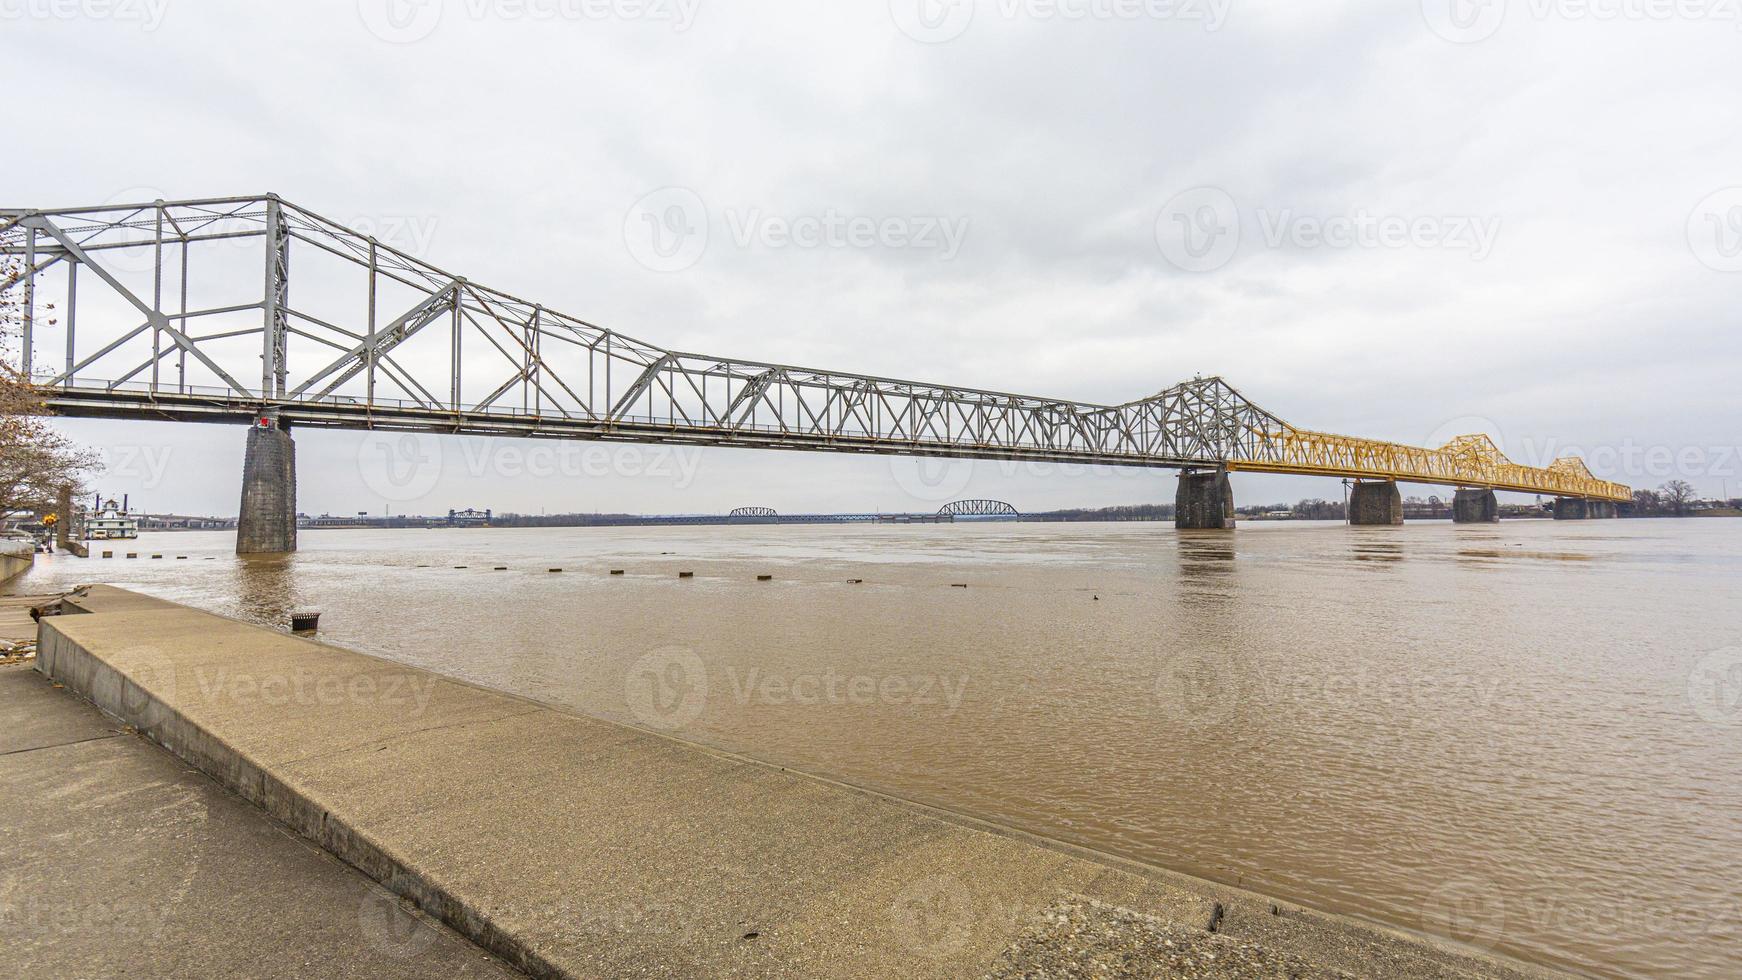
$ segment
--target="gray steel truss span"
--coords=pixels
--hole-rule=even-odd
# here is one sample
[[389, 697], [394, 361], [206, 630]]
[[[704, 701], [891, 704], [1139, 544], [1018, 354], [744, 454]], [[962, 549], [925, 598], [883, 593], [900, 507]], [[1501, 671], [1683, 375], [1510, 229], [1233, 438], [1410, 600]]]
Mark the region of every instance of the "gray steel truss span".
[[1220, 467], [1394, 478], [1616, 496], [1626, 489], [1543, 469], [1489, 480], [1462, 456], [1330, 437], [1295, 429], [1255, 405], [1218, 377], [1191, 380], [1123, 404], [1102, 405], [669, 350], [471, 281], [273, 195], [48, 209], [0, 209], [0, 255], [12, 269], [2, 288], [19, 292], [25, 314], [20, 367], [38, 381], [52, 410], [70, 416], [242, 421], [269, 416], [280, 424], [848, 452], [907, 454], [1189, 468]]

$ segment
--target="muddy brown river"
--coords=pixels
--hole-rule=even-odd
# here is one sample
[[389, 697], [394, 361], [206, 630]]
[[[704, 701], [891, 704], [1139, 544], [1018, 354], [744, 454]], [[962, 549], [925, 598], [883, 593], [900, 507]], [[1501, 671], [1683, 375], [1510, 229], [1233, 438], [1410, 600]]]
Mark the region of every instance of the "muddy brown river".
[[19, 591], [104, 581], [276, 626], [298, 607], [320, 609], [323, 639], [583, 712], [629, 722], [1122, 855], [1573, 970], [1614, 976], [1736, 976], [1742, 950], [1742, 519], [1366, 527], [1297, 523], [1249, 524], [1232, 534], [1179, 532], [1160, 524], [959, 523], [955, 525], [305, 531], [292, 559], [237, 560], [229, 532], [156, 533], [110, 547], [165, 559], [42, 558]]

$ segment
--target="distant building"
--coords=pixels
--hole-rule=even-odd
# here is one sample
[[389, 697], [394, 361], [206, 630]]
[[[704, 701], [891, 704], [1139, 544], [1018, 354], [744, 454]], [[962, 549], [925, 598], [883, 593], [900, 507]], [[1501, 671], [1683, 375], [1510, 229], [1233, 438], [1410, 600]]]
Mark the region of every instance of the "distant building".
[[490, 526], [492, 514], [491, 510], [478, 511], [470, 508], [463, 510], [449, 510], [448, 515], [448, 525], [456, 527], [486, 527]]

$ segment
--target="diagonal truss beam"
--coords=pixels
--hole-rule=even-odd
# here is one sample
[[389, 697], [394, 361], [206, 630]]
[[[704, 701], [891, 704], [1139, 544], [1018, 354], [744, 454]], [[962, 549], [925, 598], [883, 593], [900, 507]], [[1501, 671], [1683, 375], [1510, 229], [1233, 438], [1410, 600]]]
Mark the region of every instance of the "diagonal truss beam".
[[[274, 195], [41, 210], [0, 209], [0, 261], [23, 263], [20, 290], [32, 332], [20, 359], [26, 366], [49, 330], [33, 316], [38, 298], [66, 288], [65, 369], [52, 381], [51, 404], [90, 414], [164, 414], [172, 402], [188, 414], [272, 410], [305, 423], [800, 449], [903, 453], [1296, 473], [1488, 487], [1626, 500], [1629, 488], [1597, 479], [1573, 459], [1544, 468], [1516, 465], [1483, 439], [1463, 438], [1434, 449], [1299, 429], [1257, 406], [1220, 378], [1197, 378], [1127, 403], [1100, 404], [688, 353], [667, 349], [473, 282]], [[238, 249], [257, 249], [255, 302], [190, 310], [188, 299], [232, 284]], [[157, 364], [170, 353], [200, 362], [228, 387], [221, 391], [160, 383]], [[115, 273], [124, 257], [153, 270], [150, 301], [127, 288]], [[446, 318], [452, 335], [445, 358], [406, 342]], [[419, 299], [384, 325], [378, 319], [382, 290]], [[78, 302], [94, 280], [115, 291], [130, 309], [117, 316], [110, 301]], [[345, 298], [334, 265], [364, 272], [365, 292]], [[155, 340], [143, 365], [122, 348], [149, 330]], [[384, 397], [376, 391], [376, 377], [390, 381], [407, 399]], [[262, 347], [210, 343], [259, 334]], [[209, 317], [195, 337], [188, 327], [193, 317]], [[289, 352], [289, 337], [314, 344]], [[236, 380], [259, 375], [258, 389]], [[292, 303], [291, 270], [299, 277]]]
[[88, 268], [102, 279], [124, 299], [146, 317], [152, 327], [167, 336], [180, 348], [193, 356], [239, 394], [247, 394], [248, 390], [239, 382], [196, 346], [193, 341], [171, 324], [170, 319], [152, 305], [148, 305], [124, 285], [106, 268], [95, 260], [50, 220], [40, 215], [25, 219], [25, 224], [45, 232], [57, 241], [77, 261]]

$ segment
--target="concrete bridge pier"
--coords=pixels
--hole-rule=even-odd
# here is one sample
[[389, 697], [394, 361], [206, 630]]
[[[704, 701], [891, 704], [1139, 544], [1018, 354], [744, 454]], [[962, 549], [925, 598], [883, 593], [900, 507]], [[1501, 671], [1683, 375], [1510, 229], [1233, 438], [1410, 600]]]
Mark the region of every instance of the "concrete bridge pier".
[[1590, 506], [1592, 502], [1580, 497], [1558, 497], [1554, 504], [1554, 520], [1583, 520], [1593, 517]]
[[1458, 489], [1455, 494], [1453, 507], [1454, 523], [1493, 523], [1499, 521], [1498, 503], [1494, 491], [1486, 489]]
[[295, 552], [297, 539], [296, 508], [295, 445], [287, 429], [275, 417], [261, 416], [250, 428], [246, 448], [237, 534], [236, 552], [240, 555]]
[[1586, 512], [1590, 519], [1612, 519], [1618, 517], [1618, 506], [1615, 502], [1606, 500], [1586, 500]]
[[1352, 489], [1348, 506], [1349, 520], [1351, 525], [1374, 526], [1402, 525], [1404, 521], [1402, 498], [1396, 481], [1357, 482]]
[[1232, 529], [1236, 526], [1234, 501], [1227, 469], [1218, 468], [1214, 470], [1200, 471], [1185, 470], [1180, 473], [1176, 498], [1176, 512], [1175, 521], [1177, 529]]

